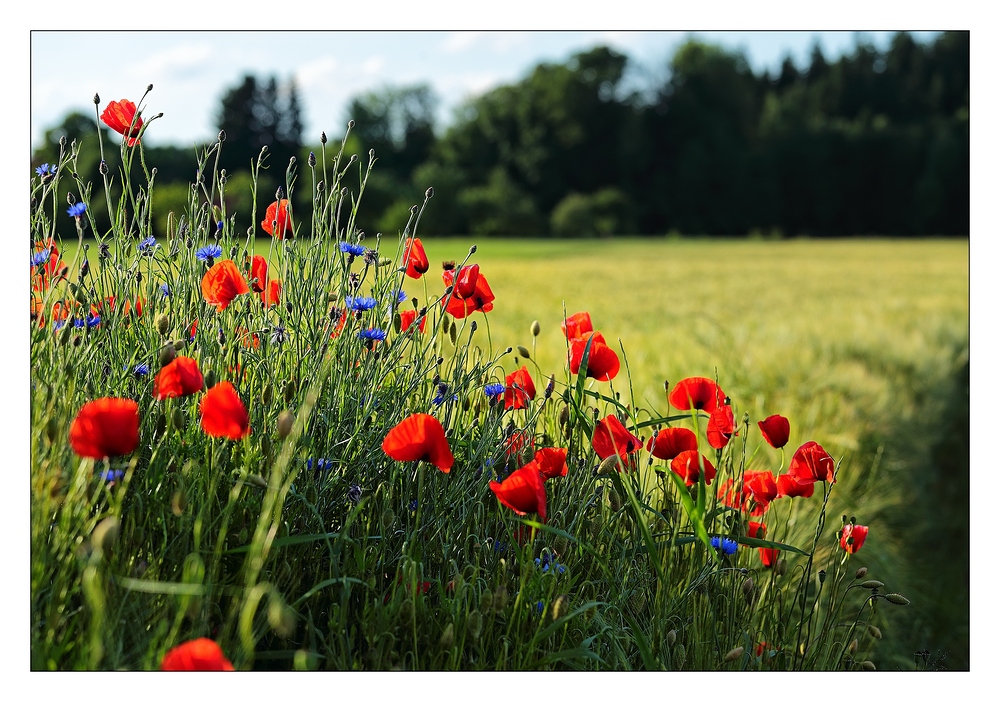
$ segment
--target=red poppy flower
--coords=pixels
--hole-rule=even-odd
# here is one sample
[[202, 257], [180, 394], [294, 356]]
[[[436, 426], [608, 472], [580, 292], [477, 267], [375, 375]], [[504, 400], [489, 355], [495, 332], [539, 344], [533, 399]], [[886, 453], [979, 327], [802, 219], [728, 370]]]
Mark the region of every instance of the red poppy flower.
[[458, 276], [456, 281], [455, 275], [455, 271], [450, 269], [443, 271], [442, 277], [446, 286], [450, 285], [454, 285], [454, 295], [461, 299], [467, 299], [474, 296], [481, 269], [477, 263], [470, 266], [462, 266], [458, 271]]
[[585, 375], [600, 381], [610, 381], [618, 374], [620, 367], [620, 362], [616, 353], [606, 344], [602, 335], [598, 332], [586, 332], [582, 336], [570, 339], [570, 373], [579, 374], [588, 341], [590, 341], [590, 348]]
[[[765, 641], [762, 641], [757, 644], [755, 648], [755, 656], [760, 657], [767, 651], [772, 651], [776, 649]], [[764, 567], [770, 567], [769, 565]]]
[[695, 450], [689, 450], [681, 453], [671, 461], [671, 470], [683, 478], [687, 486], [693, 486], [699, 479], [699, 475], [704, 472], [706, 484], [710, 484], [716, 475], [716, 469], [710, 461], [702, 456]]
[[259, 295], [265, 308], [271, 307], [279, 303], [282, 287], [280, 280], [270, 280], [268, 282], [266, 290]]
[[[404, 309], [399, 312], [400, 318], [400, 331], [406, 331], [415, 321], [418, 314], [418, 311], [414, 309]], [[422, 333], [424, 333], [426, 321], [426, 314], [420, 320], [417, 328]]]
[[688, 410], [692, 409], [701, 410], [710, 413], [723, 404], [726, 398], [725, 394], [713, 380], [701, 377], [693, 377], [682, 380], [676, 384], [669, 396], [669, 403], [678, 410]]
[[265, 257], [258, 255], [253, 255], [251, 262], [250, 286], [253, 292], [258, 293], [264, 293], [268, 279], [268, 265]]
[[536, 466], [544, 479], [548, 479], [556, 477], [566, 477], [568, 470], [566, 462], [567, 448], [543, 448], [536, 452], [533, 462]]
[[83, 404], [70, 426], [69, 438], [72, 449], [80, 456], [98, 459], [129, 454], [137, 448], [139, 443], [139, 418], [138, 405], [134, 400], [122, 398], [105, 397]]
[[405, 274], [414, 279], [419, 279], [429, 268], [429, 262], [420, 239], [415, 237], [411, 237], [406, 239], [404, 243], [404, 255], [403, 262], [406, 268]]
[[[744, 475], [744, 485], [751, 495], [753, 500], [757, 505], [766, 509], [770, 502], [778, 497], [778, 491], [774, 476], [770, 471], [746, 471]], [[752, 472], [754, 474], [749, 476], [746, 474]]]
[[[462, 319], [477, 311], [488, 312], [492, 310], [495, 297], [484, 275], [480, 274], [476, 279], [472, 293], [461, 299], [453, 290], [451, 295], [442, 296], [442, 302], [445, 306], [445, 310], [457, 319]], [[445, 270], [442, 275], [446, 285], [452, 285], [454, 280], [454, 270]]]
[[766, 441], [774, 448], [778, 449], [786, 445], [789, 437], [790, 428], [788, 419], [780, 415], [772, 415], [763, 420], [759, 421], [758, 425]]
[[519, 409], [526, 408], [530, 401], [534, 399], [536, 392], [534, 383], [525, 365], [521, 368], [506, 376], [506, 384], [504, 398], [506, 409]]
[[[429, 592], [433, 584], [431, 581], [419, 581], [417, 589], [418, 593], [425, 595]], [[383, 598], [383, 603], [388, 604], [394, 591], [390, 589]], [[407, 594], [413, 590], [411, 582], [406, 582], [405, 587]], [[403, 578], [401, 572], [397, 579], [397, 585], [403, 585]]]
[[34, 243], [36, 252], [49, 251], [49, 257], [44, 263], [38, 266], [33, 266], [31, 278], [33, 292], [44, 292], [54, 283], [66, 278], [69, 270], [67, 265], [61, 261], [58, 248], [53, 242], [39, 241]]
[[272, 202], [268, 207], [261, 225], [263, 230], [270, 235], [280, 240], [287, 236], [291, 236], [293, 231], [293, 225], [291, 216], [288, 210], [290, 202], [286, 199], [281, 199], [280, 201]]
[[218, 644], [209, 638], [198, 638], [179, 645], [169, 650], [164, 656], [161, 662], [161, 670], [166, 671], [233, 671], [235, 666], [226, 658]]
[[641, 438], [631, 434], [616, 416], [612, 414], [596, 423], [592, 438], [592, 445], [597, 455], [603, 460], [617, 454], [625, 466], [634, 468], [634, 461], [630, 464], [629, 457], [642, 449], [643, 443]]
[[776, 482], [779, 497], [795, 497], [799, 496], [806, 497], [811, 497], [814, 492], [814, 482], [801, 483], [792, 476], [784, 474], [778, 477]]
[[331, 333], [331, 338], [335, 338], [340, 335], [344, 328], [346, 323], [348, 314], [346, 308], [342, 308], [338, 310], [336, 309], [332, 312], [339, 314], [336, 324]]
[[391, 429], [384, 438], [382, 445], [383, 451], [391, 458], [398, 461], [414, 461], [421, 460], [431, 463], [445, 473], [450, 471], [454, 461], [444, 430], [439, 420], [431, 415], [418, 413], [408, 416]]
[[136, 114], [136, 105], [129, 100], [124, 99], [110, 102], [100, 116], [101, 121], [118, 133], [126, 137], [127, 146], [132, 147], [137, 143], [143, 122], [142, 118]]
[[534, 437], [523, 429], [517, 429], [505, 440], [504, 444], [505, 454], [508, 458], [512, 456], [519, 455], [523, 450], [534, 448]]
[[204, 274], [201, 285], [203, 296], [207, 303], [222, 311], [239, 295], [251, 292], [250, 288], [236, 266], [231, 260], [226, 259], [217, 262]]
[[815, 441], [809, 441], [797, 449], [790, 462], [787, 474], [791, 476], [800, 483], [811, 483], [819, 481], [828, 481], [832, 484], [836, 482], [834, 475], [835, 463], [831, 456]]
[[780, 550], [776, 548], [770, 548], [760, 547], [758, 551], [762, 565], [766, 568], [770, 568], [774, 566], [778, 559]]
[[590, 314], [586, 311], [582, 311], [569, 316], [566, 319], [561, 325], [563, 331], [567, 339], [581, 338], [588, 333], [594, 331]]
[[766, 531], [766, 526], [762, 523], [754, 521], [750, 521], [748, 524], [748, 536], [751, 538], [756, 538], [763, 539]]
[[851, 554], [856, 553], [863, 545], [868, 534], [869, 527], [855, 524], [847, 524], [841, 529], [840, 542], [841, 548]]
[[190, 340], [194, 340], [198, 323], [196, 318], [191, 324], [188, 331], [188, 335]]
[[[51, 318], [54, 323], [66, 320], [71, 312], [71, 308], [70, 304], [64, 301], [55, 301], [51, 307]], [[38, 320], [38, 328], [44, 328], [46, 324], [46, 318], [42, 301], [40, 298], [33, 296], [31, 299], [31, 315]]]
[[511, 473], [503, 482], [491, 481], [489, 486], [501, 503], [513, 510], [516, 514], [525, 515], [532, 512], [537, 513], [542, 522], [546, 522], [546, 495], [543, 478], [537, 466], [533, 464], [529, 464]]
[[196, 360], [188, 357], [178, 356], [160, 370], [154, 381], [153, 397], [159, 401], [169, 397], [178, 397], [193, 394], [200, 391], [203, 387], [204, 381]]
[[731, 406], [723, 404], [718, 407], [710, 413], [706, 434], [709, 445], [713, 448], [719, 450], [725, 447], [733, 435], [738, 433], [735, 427], [733, 412]]
[[686, 428], [668, 428], [662, 429], [647, 442], [647, 449], [654, 457], [665, 460], [671, 460], [685, 450], [697, 450], [697, 438], [693, 431]]
[[238, 440], [250, 434], [249, 419], [247, 411], [233, 385], [227, 381], [221, 381], [207, 391], [200, 402], [201, 424], [203, 431], [210, 436], [234, 440]]

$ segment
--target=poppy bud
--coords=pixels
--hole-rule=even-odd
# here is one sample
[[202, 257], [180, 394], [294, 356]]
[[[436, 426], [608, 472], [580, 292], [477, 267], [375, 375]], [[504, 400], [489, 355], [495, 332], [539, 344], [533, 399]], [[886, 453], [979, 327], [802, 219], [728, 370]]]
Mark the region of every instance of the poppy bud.
[[410, 209], [410, 213], [412, 214], [416, 214], [419, 210], [418, 206], [417, 205], [413, 205]]
[[859, 643], [857, 637], [851, 641], [851, 642], [848, 648], [848, 653], [853, 656], [857, 651]]
[[731, 662], [735, 661], [741, 657], [744, 651], [744, 646], [734, 648], [727, 653], [724, 658], [724, 662]]
[[176, 357], [176, 352], [175, 347], [169, 343], [160, 350], [158, 359], [161, 366], [165, 366], [172, 362]]
[[205, 389], [207, 390], [213, 388], [217, 381], [216, 375], [214, 369], [210, 369], [204, 376]]
[[270, 384], [266, 384], [262, 392], [262, 403], [265, 407], [270, 405], [273, 398], [273, 386]]
[[153, 84], [151, 82], [147, 87], [146, 92], [150, 92], [153, 88]]
[[381, 515], [381, 523], [383, 530], [387, 531], [391, 529], [394, 523], [395, 519], [394, 512], [390, 509], [386, 509]]
[[868, 570], [867, 567], [862, 567], [857, 570], [855, 575], [855, 579], [859, 579], [863, 577], [867, 574]]
[[[452, 344], [457, 346], [457, 325], [451, 325], [449, 329], [449, 337]], [[447, 317], [444, 318], [447, 319]]]
[[818, 577], [819, 581], [821, 584], [825, 582], [826, 576], [826, 571], [821, 569], [818, 573]]
[[154, 436], [158, 437], [162, 437], [165, 433], [167, 425], [167, 417], [163, 414], [159, 414], [156, 419], [154, 429]]
[[169, 319], [165, 313], [159, 313], [155, 319], [155, 326], [157, 330], [162, 336], [166, 336], [169, 329]]
[[534, 320], [531, 324], [530, 329], [532, 335], [536, 337], [540, 334], [540, 324], [538, 320]]
[[506, 588], [501, 584], [495, 591], [493, 597], [494, 610], [498, 612], [502, 611], [506, 607], [508, 600], [508, 594]]
[[568, 405], [564, 404], [561, 409], [558, 416], [558, 422], [561, 426], [566, 424], [569, 418], [569, 414]]
[[218, 134], [218, 141], [223, 143], [226, 139], [226, 134], [225, 130], [221, 130]]
[[468, 633], [472, 636], [473, 639], [478, 639], [481, 633], [483, 621], [482, 614], [478, 611], [474, 611], [469, 614], [466, 625]]
[[427, 199], [431, 199], [434, 195], [434, 188], [432, 187], [428, 187], [425, 192], [425, 198]]
[[618, 469], [619, 463], [619, 458], [616, 453], [602, 460], [597, 472], [598, 475], [605, 475], [613, 472]]
[[480, 598], [479, 609], [484, 612], [488, 612], [492, 609], [493, 605], [493, 593], [487, 590], [482, 593]]
[[277, 423], [278, 438], [285, 439], [291, 432], [294, 421], [294, 415], [290, 410], [285, 410], [279, 415]]
[[108, 174], [109, 168], [104, 160], [102, 158], [99, 165], [99, 172], [103, 175]]
[[[98, 93], [95, 93], [93, 100], [94, 104], [96, 105], [100, 104], [100, 97]], [[64, 136], [62, 140], [61, 138], [61, 142], [64, 139]], [[65, 144], [60, 143], [63, 145]]]
[[172, 426], [179, 431], [183, 431], [185, 427], [185, 416], [180, 407], [175, 407], [172, 413]]
[[884, 596], [884, 598], [891, 603], [896, 605], [905, 606], [910, 604], [909, 600], [903, 596], [897, 593], [890, 593]]
[[554, 600], [552, 608], [552, 619], [555, 620], [559, 618], [567, 610], [569, 599], [567, 594], [560, 595]]
[[446, 650], [451, 648], [454, 642], [454, 627], [452, 623], [449, 623], [442, 634], [439, 640], [439, 647]]
[[186, 344], [183, 339], [177, 339], [169, 342], [169, 344], [173, 346], [176, 351], [184, 350]]
[[441, 320], [441, 325], [443, 333], [448, 333], [450, 325], [450, 316], [443, 316]]
[[882, 639], [882, 632], [878, 627], [873, 625], [868, 625], [868, 631], [869, 635], [876, 639]]
[[775, 570], [778, 575], [785, 575], [787, 568], [786, 560], [782, 559], [778, 561], [776, 567], [775, 565]]
[[291, 402], [295, 395], [296, 391], [296, 384], [294, 379], [293, 379], [286, 382], [283, 389], [283, 396], [286, 403]]
[[672, 647], [676, 641], [676, 629], [672, 629], [667, 632], [666, 637], [667, 644]]
[[864, 670], [871, 671], [876, 671], [876, 666], [870, 661], [866, 661], [861, 662], [861, 666]]
[[526, 359], [530, 359], [530, 353], [528, 349], [522, 345], [518, 345], [517, 348], [519, 355]]
[[885, 586], [885, 585], [882, 581], [872, 579], [861, 583], [860, 586], [867, 589], [876, 590]]
[[[513, 350], [513, 348], [509, 346], [508, 346], [505, 351], [505, 354], [510, 354]], [[444, 318], [447, 319], [447, 318], [448, 317]]]

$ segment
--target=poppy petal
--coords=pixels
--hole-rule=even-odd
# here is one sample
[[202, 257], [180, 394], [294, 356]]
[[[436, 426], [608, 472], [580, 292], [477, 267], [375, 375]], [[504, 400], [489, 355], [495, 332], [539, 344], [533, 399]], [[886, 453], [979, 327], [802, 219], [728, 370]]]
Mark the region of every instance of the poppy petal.
[[417, 413], [406, 417], [387, 433], [382, 444], [383, 451], [391, 458], [398, 461], [411, 461], [422, 460], [433, 464], [443, 472], [448, 473], [453, 465], [454, 458], [447, 441], [444, 430], [439, 420], [432, 415]]
[[78, 455], [98, 459], [129, 454], [137, 448], [139, 443], [139, 418], [138, 405], [133, 399], [105, 397], [84, 404], [74, 419], [70, 427], [69, 438], [71, 446]]
[[238, 440], [250, 434], [249, 419], [247, 411], [234, 387], [227, 381], [222, 381], [215, 385], [205, 393], [200, 403], [201, 423], [203, 431], [210, 436], [234, 440]]

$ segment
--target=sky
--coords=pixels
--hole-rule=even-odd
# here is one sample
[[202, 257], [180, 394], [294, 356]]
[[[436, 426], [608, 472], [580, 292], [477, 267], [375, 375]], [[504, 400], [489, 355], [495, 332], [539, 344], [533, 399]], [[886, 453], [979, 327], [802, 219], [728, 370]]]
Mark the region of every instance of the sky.
[[[818, 44], [829, 61], [853, 50], [859, 38], [869, 40], [879, 49], [887, 48], [895, 32], [813, 31], [363, 31], [59, 31], [31, 31], [31, 144], [40, 145], [45, 131], [59, 124], [71, 110], [97, 115], [92, 100], [95, 93], [101, 96], [101, 109], [112, 100], [127, 98], [137, 102], [149, 83], [155, 86], [147, 99], [145, 115], [165, 114], [143, 137], [148, 145], [191, 146], [213, 141], [219, 129], [215, 118], [223, 93], [240, 83], [244, 74], [295, 81], [303, 109], [304, 143], [317, 142], [321, 131], [340, 136], [348, 119], [347, 106], [355, 95], [389, 86], [429, 85], [438, 97], [438, 128], [449, 125], [455, 106], [500, 85], [517, 82], [541, 62], [564, 62], [574, 53], [604, 44], [630, 57], [630, 79], [638, 84], [665, 78], [669, 61], [677, 47], [691, 37], [743, 52], [755, 72], [776, 71], [787, 55], [804, 69], [814, 46]], [[87, 57], [78, 77], [67, 70], [78, 57]], [[918, 41], [932, 41], [938, 31], [913, 32]]]

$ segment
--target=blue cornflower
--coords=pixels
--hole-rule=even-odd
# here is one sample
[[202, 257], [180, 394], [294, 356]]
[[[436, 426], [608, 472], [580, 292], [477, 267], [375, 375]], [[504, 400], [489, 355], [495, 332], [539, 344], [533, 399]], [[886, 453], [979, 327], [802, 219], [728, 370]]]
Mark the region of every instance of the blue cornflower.
[[50, 175], [54, 175], [56, 168], [47, 163], [44, 163], [35, 169], [36, 175], [44, 177]]
[[79, 217], [83, 215], [87, 208], [86, 203], [81, 202], [71, 205], [67, 210], [68, 214], [73, 217]]
[[85, 328], [83, 327], [92, 328], [98, 326], [101, 320], [100, 316], [93, 315], [85, 320], [80, 318], [74, 319], [74, 326], [77, 328]]
[[405, 302], [407, 298], [407, 294], [402, 290], [398, 290], [395, 296], [397, 304]]
[[148, 375], [149, 371], [149, 365], [144, 363], [134, 366], [133, 373], [137, 376], [144, 376]]
[[355, 484], [349, 488], [347, 493], [347, 497], [353, 504], [357, 505], [361, 500], [362, 489], [359, 485]]
[[415, 499], [410, 502], [408, 506], [410, 511], [411, 512], [415, 513], [417, 510], [418, 505], [418, 501]]
[[46, 248], [42, 250], [35, 253], [31, 256], [31, 266], [39, 266], [47, 262], [50, 256], [50, 250]]
[[712, 537], [710, 544], [717, 550], [721, 550], [724, 555], [732, 555], [736, 553], [738, 546], [737, 541], [728, 538]]
[[376, 306], [377, 302], [374, 297], [356, 296], [346, 296], [345, 301], [346, 307], [354, 311], [365, 311], [373, 309]]
[[207, 245], [196, 250], [195, 255], [198, 260], [205, 261], [222, 256], [222, 247], [219, 245]]
[[100, 474], [100, 478], [105, 481], [112, 482], [120, 480], [124, 477], [124, 470], [116, 469], [110, 469], [105, 471]]
[[496, 541], [494, 544], [494, 552], [499, 553], [503, 553], [507, 551], [507, 544], [504, 542], [500, 542]]
[[501, 395], [505, 392], [505, 385], [498, 383], [492, 383], [485, 386], [484, 389], [485, 394], [492, 399]]
[[365, 247], [358, 244], [343, 241], [338, 244], [341, 252], [350, 254], [354, 256], [362, 256], [365, 251]]
[[141, 241], [138, 245], [137, 249], [140, 254], [150, 254], [153, 250], [156, 245], [155, 237], [150, 236], [145, 239]]
[[[332, 461], [330, 461], [324, 458], [316, 459], [315, 466], [317, 470], [329, 470], [333, 465]], [[314, 462], [312, 458], [307, 459], [307, 468], [311, 470], [314, 466]]]
[[362, 330], [358, 333], [358, 337], [365, 340], [375, 340], [382, 341], [387, 337], [387, 332], [383, 330], [375, 328]]
[[539, 601], [536, 605], [537, 612], [540, 614], [544, 611], [544, 603], [543, 601]]
[[435, 406], [439, 406], [448, 401], [455, 401], [458, 399], [457, 394], [453, 394], [449, 397], [445, 394], [438, 393], [432, 398], [432, 402]]
[[164, 283], [160, 285], [160, 290], [163, 296], [166, 297], [170, 296], [170, 290], [168, 284]]

